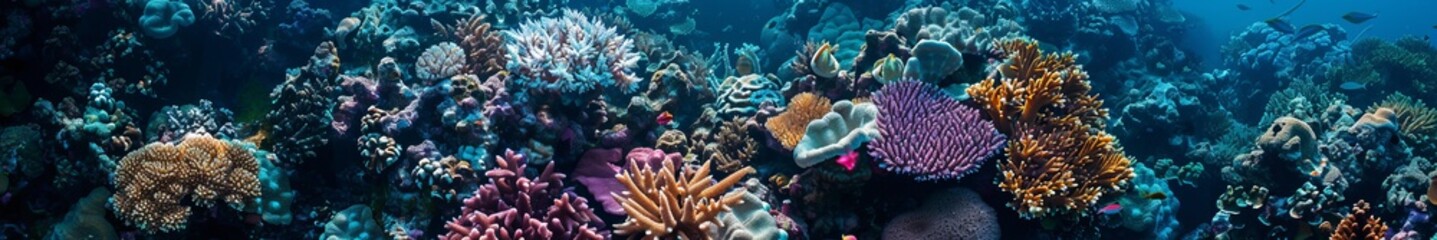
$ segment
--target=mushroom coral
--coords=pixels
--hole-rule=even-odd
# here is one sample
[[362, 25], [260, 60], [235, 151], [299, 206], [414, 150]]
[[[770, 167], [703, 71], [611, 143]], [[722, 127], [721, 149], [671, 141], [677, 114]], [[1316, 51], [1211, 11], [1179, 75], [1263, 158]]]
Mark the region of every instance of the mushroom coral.
[[1007, 205], [1018, 211], [1024, 219], [1079, 212], [1087, 209], [1105, 194], [1121, 191], [1123, 185], [1134, 177], [1130, 160], [1115, 143], [1115, 138], [1102, 130], [1108, 113], [1096, 95], [1091, 95], [1086, 72], [1076, 63], [1074, 54], [1043, 54], [1032, 40], [1018, 39], [995, 44], [994, 51], [1007, 60], [997, 67], [997, 73], [968, 88], [967, 92], [999, 131], [1010, 137], [1007, 146], [1008, 159], [998, 165], [1002, 172], [999, 187], [1016, 198]]

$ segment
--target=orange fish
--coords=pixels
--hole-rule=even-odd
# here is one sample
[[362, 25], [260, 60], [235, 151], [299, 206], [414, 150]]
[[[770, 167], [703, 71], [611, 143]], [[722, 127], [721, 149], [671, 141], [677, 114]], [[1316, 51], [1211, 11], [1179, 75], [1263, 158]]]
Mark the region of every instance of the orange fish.
[[670, 124], [673, 120], [673, 115], [666, 111], [660, 114], [656, 117], [656, 121], [659, 125], [666, 126]]

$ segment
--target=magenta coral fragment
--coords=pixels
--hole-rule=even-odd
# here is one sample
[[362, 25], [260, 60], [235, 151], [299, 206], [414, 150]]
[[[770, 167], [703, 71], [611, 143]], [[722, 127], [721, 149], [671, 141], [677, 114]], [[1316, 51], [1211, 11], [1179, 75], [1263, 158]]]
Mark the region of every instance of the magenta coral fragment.
[[882, 160], [880, 166], [894, 172], [917, 175], [918, 180], [957, 179], [976, 168], [1002, 146], [1006, 138], [995, 130], [991, 123], [981, 119], [979, 111], [963, 105], [940, 91], [937, 87], [917, 81], [907, 80], [886, 86], [876, 93], [873, 100], [880, 110], [876, 121], [881, 135], [870, 143], [871, 155]]
[[526, 163], [524, 156], [507, 149], [504, 155], [495, 157], [497, 167], [484, 173], [493, 181], [476, 190], [474, 196], [464, 200], [460, 215], [444, 226], [450, 231], [439, 238], [449, 240], [474, 239], [606, 239], [593, 226], [603, 226], [603, 221], [594, 214], [584, 198], [562, 191], [564, 174], [555, 172], [551, 161], [536, 178], [527, 178], [523, 176]]

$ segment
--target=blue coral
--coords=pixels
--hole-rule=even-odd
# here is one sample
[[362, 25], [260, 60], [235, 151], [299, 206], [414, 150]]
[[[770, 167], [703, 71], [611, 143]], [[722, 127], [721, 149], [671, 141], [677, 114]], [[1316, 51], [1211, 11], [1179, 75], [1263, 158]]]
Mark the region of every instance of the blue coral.
[[1351, 52], [1346, 31], [1334, 24], [1321, 24], [1321, 29], [1307, 36], [1279, 32], [1265, 23], [1253, 23], [1245, 31], [1232, 36], [1228, 45], [1223, 48], [1226, 63], [1251, 79], [1292, 79], [1315, 76], [1323, 76], [1330, 68], [1350, 62]]
[[[1136, 176], [1132, 181], [1132, 189], [1120, 197], [1117, 201], [1123, 208], [1118, 214], [1122, 219], [1121, 226], [1130, 230], [1152, 234], [1150, 239], [1176, 239], [1176, 230], [1179, 225], [1176, 216], [1180, 203], [1173, 195], [1173, 191], [1169, 187], [1166, 180], [1157, 176], [1154, 171], [1143, 164], [1139, 163], [1133, 165], [1133, 170]], [[1153, 199], [1146, 196], [1161, 194], [1167, 197], [1164, 199]]]
[[139, 18], [139, 22], [143, 31], [149, 36], [160, 39], [167, 38], [178, 32], [179, 28], [193, 24], [195, 21], [195, 16], [189, 5], [181, 1], [175, 0], [149, 0], [144, 7], [144, 14]]
[[[631, 70], [641, 57], [633, 51], [633, 41], [618, 33], [616, 29], [576, 11], [567, 10], [559, 17], [525, 21], [516, 29], [504, 31], [509, 61], [507, 66], [515, 83], [538, 91], [568, 94], [584, 94], [603, 88], [615, 87], [625, 92], [635, 91], [639, 80]], [[581, 103], [585, 101], [568, 101], [574, 103]]]

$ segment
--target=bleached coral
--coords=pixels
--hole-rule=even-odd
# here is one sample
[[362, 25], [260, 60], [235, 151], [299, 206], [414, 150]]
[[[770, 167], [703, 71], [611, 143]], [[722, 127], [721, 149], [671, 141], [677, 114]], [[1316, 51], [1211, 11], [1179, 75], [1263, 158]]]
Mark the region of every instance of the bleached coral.
[[592, 18], [573, 10], [566, 10], [559, 18], [544, 18], [527, 21], [516, 29], [504, 31], [509, 61], [507, 66], [515, 83], [540, 91], [579, 94], [605, 88], [614, 87], [625, 92], [633, 92], [637, 87], [636, 81], [642, 80], [633, 75], [631, 68], [635, 67], [640, 58], [633, 50], [633, 41], [616, 32], [615, 28], [607, 26], [596, 18]]
[[465, 50], [451, 42], [444, 42], [432, 46], [424, 51], [416, 61], [415, 65], [416, 69], [416, 76], [422, 79], [429, 80], [434, 80], [454, 76], [460, 73], [460, 70], [466, 67], [466, 55]]

